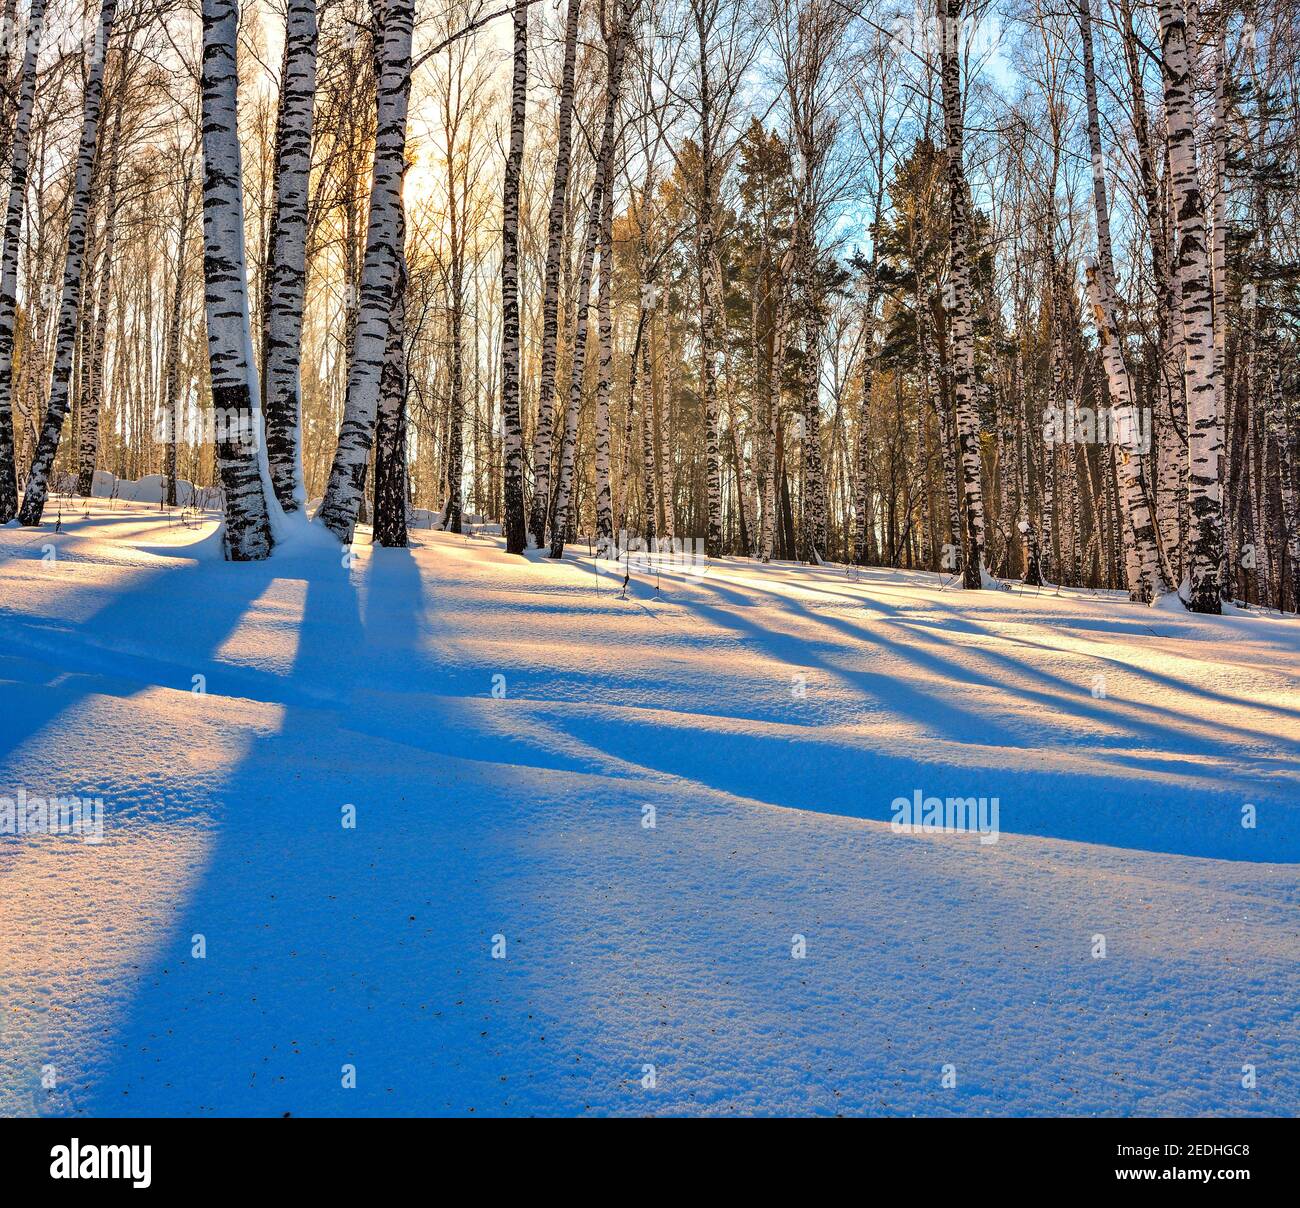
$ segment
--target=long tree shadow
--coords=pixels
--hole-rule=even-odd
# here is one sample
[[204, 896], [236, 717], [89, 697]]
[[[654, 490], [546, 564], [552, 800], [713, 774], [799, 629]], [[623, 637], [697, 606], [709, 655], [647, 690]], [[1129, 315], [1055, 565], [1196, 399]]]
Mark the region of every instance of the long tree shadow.
[[[926, 641], [932, 646], [953, 651], [953, 659], [925, 650], [915, 641], [896, 641], [885, 636], [882, 629], [847, 619], [839, 614], [817, 610], [798, 600], [772, 592], [774, 598], [807, 623], [826, 627], [858, 643], [873, 644], [919, 665], [946, 681], [1009, 691], [1026, 700], [1100, 724], [1127, 730], [1133, 739], [1144, 742], [1154, 733], [1174, 751], [1196, 756], [1204, 748], [1205, 740], [1178, 726], [1205, 724], [1182, 711], [1149, 702], [1100, 700], [1084, 694], [1079, 683], [1052, 674], [1000, 650], [962, 646], [918, 618], [873, 598], [867, 605], [874, 611], [892, 615], [899, 623], [924, 628]], [[1152, 682], [1234, 706], [1244, 702], [1112, 658], [1104, 661], [1115, 663]], [[992, 639], [1008, 640], [987, 626], [952, 612], [951, 629]], [[700, 586], [726, 598], [733, 607], [728, 613], [736, 616], [749, 601], [744, 594], [705, 578]], [[1257, 742], [1261, 733], [1216, 720], [1215, 730]], [[960, 660], [981, 658], [1007, 670], [1005, 678], [982, 672]], [[931, 693], [923, 695], [936, 718], [953, 715], [948, 704]], [[1300, 754], [1300, 741], [1269, 734], [1269, 740], [1280, 741]], [[978, 729], [984, 734], [998, 731], [981, 712]], [[1255, 703], [1256, 708], [1287, 716], [1291, 711]], [[1027, 679], [1057, 692], [1035, 691], [1024, 686]], [[1050, 652], [1052, 647], [1015, 638], [1010, 640]], [[1001, 745], [1022, 746], [1025, 737], [1013, 735]], [[1145, 715], [1139, 720], [1123, 715], [1126, 708]], [[768, 631], [751, 625], [750, 631], [762, 637]], [[953, 737], [956, 731], [945, 730], [944, 737]], [[841, 675], [854, 675], [840, 667]], [[689, 596], [683, 603], [691, 608]]]
[[[197, 619], [211, 604], [219, 614], [173, 635], [173, 658], [149, 650], [149, 632], [112, 605], [104, 612], [118, 649], [77, 648], [87, 682], [69, 692], [99, 692], [111, 667], [135, 677], [133, 691], [195, 665], [217, 692], [263, 701], [279, 721], [252, 736], [213, 794], [215, 828], [202, 875], [180, 903], [169, 935], [129, 979], [129, 1009], [113, 1025], [112, 1056], [69, 1100], [69, 1110], [94, 1114], [404, 1114], [508, 1107], [506, 1085], [550, 1068], [547, 1047], [586, 1056], [580, 1037], [595, 1018], [595, 995], [566, 1014], [566, 966], [582, 956], [575, 940], [535, 954], [545, 979], [490, 955], [496, 934], [513, 945], [545, 944], [531, 914], [543, 892], [565, 900], [565, 878], [591, 873], [581, 860], [554, 874], [530, 843], [554, 794], [572, 788], [499, 765], [517, 749], [499, 740], [494, 767], [443, 758], [466, 752], [469, 699], [451, 703], [431, 631], [428, 583], [406, 551], [374, 551], [363, 571], [275, 562], [226, 591], [230, 566], [185, 579]], [[1192, 810], [1181, 809], [1185, 785], [1159, 784], [1121, 810], [1138, 781], [1040, 770], [935, 769], [906, 756], [884, 756], [809, 733], [806, 745], [753, 732], [702, 737], [698, 726], [575, 716], [571, 726], [582, 739], [698, 782], [771, 802], [868, 817], [888, 817], [888, 799], [931, 774], [930, 791], [1002, 792], [1004, 829], [1157, 850], [1257, 859], [1244, 832], [1224, 833], [1214, 812], [1228, 800], [1227, 789]], [[934, 696], [894, 677], [847, 670], [804, 637], [772, 631], [736, 604], [736, 592], [724, 588], [721, 601], [682, 603], [790, 666], [819, 668], [927, 727], [935, 725]], [[286, 675], [222, 662], [216, 653], [271, 577], [302, 579], [305, 595], [294, 658]], [[974, 708], [943, 700], [941, 717], [974, 741], [990, 729]], [[606, 888], [588, 885], [567, 908], [593, 913]], [[953, 665], [928, 650], [919, 666], [953, 676]], [[556, 1103], [555, 1084], [538, 1081], [530, 1103]], [[874, 636], [837, 617], [833, 628], [860, 641]], [[908, 645], [875, 634], [881, 647], [907, 658]], [[420, 749], [406, 742], [407, 730], [430, 735]], [[146, 617], [161, 625], [166, 615], [146, 605]], [[549, 858], [569, 851], [555, 835]], [[1008, 747], [1024, 739], [1001, 727]], [[148, 583], [150, 598], [169, 579]]]
[[[1052, 748], [1063, 762], [1042, 758], [1024, 734], [898, 676], [864, 672], [824, 658], [808, 637], [774, 630], [771, 609], [755, 621], [748, 597], [708, 578], [692, 583], [701, 593], [682, 593], [674, 602], [717, 625], [740, 633], [749, 645], [793, 667], [814, 667], [880, 703], [942, 741], [968, 745], [971, 753], [936, 765], [933, 755], [882, 752], [813, 733], [800, 750], [800, 775], [783, 774], [791, 736], [732, 731], [703, 744], [692, 728], [630, 718], [574, 719], [568, 724], [610, 753], [714, 787], [774, 804], [887, 820], [896, 795], [1000, 796], [1003, 830], [1165, 852], [1247, 860], [1284, 861], [1300, 859], [1300, 835], [1286, 786], [1244, 773], [1233, 778], [1198, 771], [1194, 758], [1172, 773], [1168, 760], [1130, 758], [1118, 767], [1078, 744]], [[985, 674], [928, 650], [785, 598], [780, 602], [810, 625], [820, 625], [924, 670], [959, 696], [962, 682], [1003, 690], [1012, 682], [1020, 699], [1111, 726], [1115, 714], [1065, 681], [1000, 655], [1010, 673], [1067, 690], [1065, 697]], [[1154, 722], [1132, 727], [1139, 739], [1153, 735], [1192, 757], [1205, 749], [1177, 727]], [[1266, 801], [1276, 809], [1274, 825], [1263, 835], [1240, 826], [1242, 801]], [[991, 759], [989, 747], [1002, 747], [1018, 755], [1003, 762]], [[710, 604], [699, 596], [708, 591], [727, 604]]]
[[[73, 623], [33, 616], [0, 615], [1, 697], [8, 704], [0, 767], [25, 743], [93, 693], [122, 697], [128, 709], [131, 698], [143, 688], [157, 686], [187, 692], [216, 688], [233, 669], [216, 661], [215, 655], [248, 609], [276, 576], [267, 563], [229, 564], [219, 592], [212, 593], [210, 568], [203, 563], [187, 563], [145, 573], [145, 580], [129, 591], [113, 593], [109, 602], [86, 619]], [[6, 672], [9, 659], [21, 659], [14, 680]]]
[[[511, 826], [496, 807], [511, 800], [511, 772], [485, 769], [479, 781], [456, 764], [386, 737], [379, 684], [438, 687], [429, 656], [416, 651], [429, 609], [422, 580], [409, 552], [375, 551], [363, 576], [325, 570], [309, 579], [292, 673], [298, 695], [283, 706], [277, 731], [251, 744], [246, 758], [228, 773], [213, 805], [220, 821], [204, 874], [184, 904], [172, 935], [136, 981], [133, 1005], [114, 1042], [114, 1058], [75, 1108], [91, 1114], [393, 1114], [471, 1110], [502, 1094], [502, 1067], [527, 1068], [523, 1055], [501, 1057], [498, 1038], [526, 1014], [509, 991], [509, 967], [490, 958], [493, 934], [521, 914], [507, 875], [489, 862]], [[193, 957], [194, 936], [203, 936], [207, 955]], [[429, 727], [446, 721], [438, 714], [412, 721]]]
[[[79, 926], [77, 920], [100, 907], [95, 877], [112, 874], [115, 860], [134, 860], [129, 837], [146, 825], [159, 834], [173, 827], [203, 827], [188, 797], [171, 793], [169, 782], [155, 775], [156, 763], [147, 757], [143, 766], [105, 750], [99, 758], [99, 726], [94, 713], [103, 698], [111, 698], [112, 730], [148, 744], [161, 688], [174, 691], [168, 710], [173, 732], [183, 735], [205, 688], [219, 685], [226, 667], [215, 655], [275, 574], [266, 564], [225, 565], [215, 592], [210, 564], [179, 562], [145, 573], [141, 581], [124, 591], [110, 585], [108, 602], [86, 619], [73, 623], [9, 613], [0, 619], [0, 707], [6, 710], [0, 780], [10, 798], [21, 788], [31, 795], [102, 800], [105, 846], [87, 850], [74, 838], [0, 837], [0, 899], [30, 900], [31, 884], [5, 884], [12, 877], [30, 877], [41, 843], [76, 845], [73, 869], [86, 868], [85, 874], [50, 881], [49, 917], [65, 920], [59, 948], [71, 947], [70, 959], [87, 971], [102, 963], [103, 953], [88, 947], [80, 957], [75, 948], [101, 929]], [[27, 1053], [29, 1045], [53, 1044], [67, 1016], [45, 1017], [39, 1001], [7, 1004], [4, 1059], [15, 1084], [7, 1088], [6, 1098], [40, 1111], [65, 1102], [64, 1091], [39, 1088], [40, 1066], [47, 1060], [65, 1069], [75, 1064], [52, 1052]], [[46, 945], [26, 936], [31, 959], [43, 962]], [[183, 745], [172, 753], [181, 769], [188, 752]], [[123, 884], [136, 875], [137, 864], [122, 869]]]

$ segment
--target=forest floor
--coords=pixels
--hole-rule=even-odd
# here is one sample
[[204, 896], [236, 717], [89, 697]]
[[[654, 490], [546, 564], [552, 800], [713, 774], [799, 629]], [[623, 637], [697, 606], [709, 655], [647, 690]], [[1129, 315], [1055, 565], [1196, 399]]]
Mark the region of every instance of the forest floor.
[[[102, 798], [104, 835], [0, 835], [0, 1112], [104, 1115], [709, 1113], [990, 1114], [1293, 1114], [1300, 1110], [1300, 621], [1255, 613], [1203, 619], [1084, 590], [963, 593], [932, 574], [720, 560], [708, 566], [612, 573], [576, 549], [563, 563], [506, 556], [498, 538], [415, 531], [412, 551], [373, 550], [362, 535], [350, 567], [330, 551], [227, 566], [211, 540], [142, 504], [63, 505], [59, 530], [0, 529], [0, 798]], [[915, 796], [997, 798], [998, 834], [897, 834], [893, 802]]]

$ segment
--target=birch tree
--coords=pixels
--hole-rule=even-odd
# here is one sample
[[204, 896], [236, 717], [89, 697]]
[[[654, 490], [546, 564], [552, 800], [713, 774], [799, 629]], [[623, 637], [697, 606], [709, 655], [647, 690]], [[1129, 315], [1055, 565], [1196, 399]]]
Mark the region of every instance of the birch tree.
[[1213, 284], [1206, 238], [1204, 197], [1201, 190], [1196, 140], [1195, 114], [1185, 12], [1181, 0], [1160, 0], [1159, 7], [1169, 167], [1177, 224], [1178, 249], [1175, 263], [1181, 297], [1189, 461], [1185, 604], [1191, 612], [1221, 613], [1222, 512], [1220, 482], [1220, 461], [1223, 445], [1222, 418], [1217, 409], [1219, 369], [1215, 352], [1213, 326]]
[[617, 138], [616, 126], [627, 32], [638, 0], [622, 0], [607, 35], [608, 74], [603, 124], [595, 170], [594, 188], [588, 211], [577, 285], [576, 322], [571, 365], [569, 398], [566, 411], [549, 556], [556, 559], [562, 557], [570, 516], [579, 409], [582, 397], [590, 314], [592, 271], [601, 223], [605, 189], [612, 180], [612, 159]]
[[36, 84], [37, 64], [44, 22], [45, 0], [32, 0], [28, 18], [11, 150], [10, 183], [3, 232], [3, 251], [0, 255], [0, 524], [6, 524], [14, 518], [18, 505], [13, 413], [14, 353], [19, 247], [26, 191], [31, 123]]
[[613, 501], [610, 477], [610, 398], [612, 385], [614, 332], [612, 310], [613, 268], [613, 153], [604, 164], [598, 239], [600, 263], [597, 288], [597, 319], [599, 354], [596, 399], [595, 448], [595, 513], [596, 541], [599, 552], [606, 557], [614, 556], [614, 528]]
[[564, 53], [558, 114], [557, 147], [547, 231], [547, 246], [543, 292], [543, 326], [537, 421], [533, 445], [534, 490], [529, 526], [533, 543], [537, 547], [544, 547], [550, 502], [555, 386], [558, 358], [560, 265], [565, 223], [565, 205], [571, 161], [575, 66], [581, 0], [569, 0], [566, 19]]
[[83, 101], [82, 127], [69, 206], [69, 220], [60, 306], [50, 388], [44, 418], [18, 516], [23, 525], [39, 526], [48, 496], [49, 480], [69, 405], [73, 355], [77, 334], [83, 282], [92, 174], [98, 140], [106, 54], [116, 12], [116, 0], [103, 0], [97, 26], [87, 39], [88, 70]]
[[166, 450], [164, 468], [166, 505], [177, 506], [177, 494], [181, 350], [183, 310], [189, 266], [188, 261], [189, 235], [195, 166], [197, 147], [181, 153], [182, 161], [180, 178], [176, 242], [176, 256], [167, 326], [164, 359], [164, 391], [162, 401], [162, 419], [166, 440]]
[[949, 222], [951, 303], [950, 316], [956, 420], [965, 515], [963, 586], [967, 589], [981, 589], [984, 528], [979, 422], [975, 399], [974, 348], [968, 243], [967, 188], [963, 154], [964, 122], [960, 73], [959, 38], [964, 0], [940, 0], [941, 82], [946, 141]]
[[1121, 499], [1127, 532], [1125, 538], [1128, 587], [1132, 599], [1147, 604], [1170, 589], [1161, 572], [1157, 554], [1154, 524], [1141, 471], [1141, 451], [1135, 438], [1139, 428], [1132, 383], [1123, 355], [1114, 305], [1115, 273], [1104, 159], [1102, 150], [1093, 49], [1091, 0], [1077, 0], [1082, 46], [1098, 252], [1097, 261], [1088, 268], [1088, 283], [1095, 314], [1113, 413], [1121, 431], [1129, 435], [1129, 448], [1118, 451], [1118, 466], [1121, 479]]
[[379, 24], [381, 38], [376, 103], [377, 125], [362, 283], [343, 419], [323, 501], [317, 519], [345, 545], [351, 544], [365, 487], [367, 465], [373, 439], [382, 372], [388, 344], [390, 310], [398, 277], [398, 234], [401, 218], [401, 187], [404, 170], [414, 8], [413, 0], [383, 0]]
[[131, 46], [128, 41], [120, 50], [112, 98], [111, 132], [99, 156], [107, 165], [107, 178], [104, 193], [103, 235], [96, 295], [86, 313], [81, 354], [84, 388], [80, 402], [80, 438], [77, 491], [83, 497], [91, 496], [99, 444], [99, 426], [103, 387], [106, 337], [120, 205], [119, 188], [123, 155], [123, 116], [126, 105]]
[[215, 429], [215, 456], [223, 490], [225, 515], [224, 546], [229, 561], [261, 560], [270, 555], [274, 541], [268, 497], [269, 487], [259, 456], [261, 431], [260, 398], [256, 385], [247, 294], [241, 152], [237, 120], [238, 73], [237, 68], [238, 7], [236, 0], [204, 0], [202, 10], [203, 38], [202, 81], [204, 278], [209, 370]]
[[503, 183], [501, 284], [502, 288], [502, 376], [501, 391], [504, 486], [504, 533], [508, 553], [521, 554], [527, 545], [524, 499], [524, 472], [521, 379], [519, 252], [520, 191], [526, 120], [528, 61], [528, 0], [515, 0], [513, 15], [514, 52], [510, 112], [510, 138]]
[[375, 443], [374, 543], [388, 547], [408, 546], [407, 509], [407, 423], [406, 306], [407, 264], [405, 252], [405, 220], [399, 208], [396, 233], [397, 264], [384, 360], [381, 376]]
[[316, 0], [288, 0], [275, 147], [273, 211], [270, 233], [263, 338], [265, 442], [272, 486], [282, 510], [289, 515], [305, 507], [300, 454], [301, 393], [300, 368], [306, 271], [306, 245], [316, 71], [317, 33]]

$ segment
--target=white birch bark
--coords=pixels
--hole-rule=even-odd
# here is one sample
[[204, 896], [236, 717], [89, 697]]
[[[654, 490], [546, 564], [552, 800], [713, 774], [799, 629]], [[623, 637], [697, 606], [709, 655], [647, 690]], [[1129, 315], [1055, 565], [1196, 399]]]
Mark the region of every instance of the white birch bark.
[[676, 537], [675, 492], [675, 478], [672, 442], [672, 401], [673, 383], [670, 379], [668, 370], [673, 354], [670, 324], [667, 307], [661, 305], [659, 312], [657, 343], [653, 363], [658, 404], [657, 427], [659, 486], [659, 494], [662, 510], [661, 541], [672, 542]]
[[1134, 27], [1130, 0], [1119, 0], [1121, 44], [1127, 71], [1140, 183], [1156, 293], [1155, 307], [1160, 346], [1159, 403], [1153, 422], [1155, 448], [1145, 460], [1154, 493], [1157, 543], [1163, 572], [1168, 582], [1177, 584], [1181, 573], [1181, 511], [1186, 492], [1186, 423], [1182, 373], [1182, 330], [1177, 286], [1166, 228], [1167, 205], [1163, 204], [1157, 175], [1141, 69], [1141, 51]]
[[974, 340], [971, 311], [966, 184], [963, 159], [964, 130], [958, 46], [963, 0], [940, 0], [945, 3], [947, 20], [942, 23], [941, 79], [948, 166], [950, 273], [953, 303], [950, 316], [955, 405], [962, 485], [965, 501], [965, 523], [963, 567], [963, 586], [968, 589], [981, 589], [984, 528], [979, 423], [975, 397]]
[[595, 444], [595, 514], [598, 556], [613, 557], [614, 519], [610, 475], [610, 403], [613, 356], [612, 287], [613, 279], [613, 155], [605, 163], [598, 242], [600, 258], [597, 291], [597, 320], [599, 344], [599, 358], [596, 399]]
[[[1285, 610], [1300, 612], [1300, 493], [1296, 489], [1294, 468], [1290, 452], [1291, 444], [1283, 395], [1276, 337], [1270, 337], [1266, 377], [1264, 409], [1268, 433], [1276, 447], [1283, 539], [1290, 570], [1290, 599], [1280, 599], [1279, 606]], [[1283, 575], [1279, 569], [1278, 581], [1281, 596]]]
[[[1088, 287], [1096, 318], [1114, 420], [1119, 423], [1121, 431], [1135, 436], [1140, 431], [1131, 378], [1124, 360], [1114, 306], [1115, 274], [1109, 209], [1101, 141], [1092, 38], [1091, 0], [1078, 0], [1084, 66], [1088, 137], [1091, 158], [1098, 251], [1097, 263], [1087, 266]], [[1126, 448], [1119, 450], [1118, 465], [1124, 518], [1133, 538], [1126, 557], [1127, 584], [1132, 600], [1149, 603], [1169, 590], [1158, 561], [1154, 525], [1141, 472], [1141, 450], [1132, 438]]]
[[[876, 310], [880, 292], [877, 274], [877, 253], [874, 246], [868, 271], [869, 279], [865, 304], [861, 374], [861, 388], [855, 457], [854, 497], [853, 562], [858, 565], [866, 565], [868, 561], [871, 528], [870, 503], [870, 405], [874, 379], [875, 359]], [[881, 207], [878, 194], [875, 210], [878, 219]]]
[[[1226, 62], [1226, 14], [1221, 11], [1217, 18], [1214, 39], [1214, 91], [1215, 99], [1212, 146], [1213, 166], [1211, 217], [1211, 269], [1213, 284], [1213, 344], [1216, 369], [1214, 399], [1214, 411], [1217, 428], [1216, 439], [1220, 449], [1224, 449], [1227, 412], [1226, 402], [1227, 344], [1226, 273], [1227, 269], [1227, 170], [1228, 140]], [[1220, 582], [1224, 587], [1234, 581], [1226, 560], [1227, 550], [1225, 542], [1221, 538], [1220, 547], [1221, 564]]]
[[36, 66], [43, 32], [45, 0], [32, 0], [27, 27], [12, 145], [10, 183], [3, 232], [3, 251], [0, 255], [0, 524], [8, 523], [16, 514], [18, 501], [13, 414], [14, 361], [17, 278], [23, 213], [27, 182], [31, 124], [36, 82]]
[[366, 243], [352, 360], [339, 438], [318, 519], [346, 546], [351, 543], [364, 493], [368, 459], [371, 450], [389, 331], [389, 318], [398, 275], [398, 231], [400, 227], [414, 13], [413, 0], [384, 0], [380, 28], [380, 72], [377, 84], [377, 127]]
[[306, 271], [306, 239], [316, 73], [317, 27], [316, 0], [288, 0], [282, 75], [276, 134], [274, 207], [269, 244], [264, 342], [264, 413], [266, 448], [272, 486], [284, 513], [297, 513], [306, 505], [300, 460], [300, 363]]
[[102, 153], [108, 162], [108, 176], [105, 189], [103, 243], [95, 300], [85, 317], [90, 320], [83, 330], [83, 382], [85, 386], [80, 402], [80, 424], [78, 458], [78, 494], [85, 498], [91, 497], [99, 443], [99, 426], [108, 317], [118, 224], [119, 186], [122, 154], [121, 141], [122, 118], [127, 80], [127, 60], [124, 50], [116, 77], [113, 100], [112, 132]]
[[570, 519], [579, 409], [582, 397], [590, 319], [592, 272], [604, 205], [605, 190], [612, 181], [612, 164], [626, 40], [625, 35], [635, 0], [623, 0], [608, 41], [609, 64], [603, 127], [595, 171], [593, 194], [589, 205], [577, 286], [576, 321], [570, 379], [549, 556], [557, 559], [562, 557]]
[[186, 260], [191, 210], [191, 168], [184, 173], [178, 223], [177, 250], [165, 349], [162, 412], [166, 428], [165, 479], [165, 501], [168, 506], [176, 506], [178, 501], [176, 492], [179, 412], [180, 351], [182, 314], [187, 272]]
[[822, 348], [822, 317], [816, 282], [816, 259], [812, 227], [812, 207], [807, 205], [798, 235], [798, 257], [803, 325], [803, 350], [801, 384], [803, 435], [801, 443], [804, 485], [801, 528], [802, 556], [809, 564], [822, 564], [826, 550], [827, 512], [821, 443], [820, 410], [820, 367]]
[[116, 11], [116, 0], [103, 0], [96, 36], [88, 40], [89, 66], [83, 104], [83, 121], [70, 200], [68, 230], [62, 290], [49, 395], [45, 415], [18, 516], [23, 525], [39, 525], [47, 498], [49, 480], [69, 405], [73, 354], [77, 335], [82, 292], [92, 174], [99, 131], [106, 50]]
[[646, 324], [646, 335], [641, 352], [642, 409], [641, 424], [643, 539], [648, 550], [653, 549], [657, 534], [657, 501], [656, 492], [657, 478], [655, 460], [655, 434], [653, 398], [653, 380], [649, 346], [653, 319]]
[[760, 545], [760, 560], [765, 563], [770, 562], [774, 552], [777, 522], [777, 510], [780, 505], [780, 485], [777, 480], [777, 430], [781, 420], [782, 367], [785, 359], [786, 297], [785, 281], [777, 273], [769, 286], [769, 308], [771, 316], [770, 350], [767, 363], [766, 411], [762, 436], [766, 471], [763, 490], [763, 512]]
[[503, 432], [504, 526], [507, 552], [521, 555], [527, 543], [524, 503], [524, 473], [521, 389], [519, 256], [519, 220], [521, 175], [526, 123], [528, 44], [528, 8], [526, 0], [516, 0], [513, 15], [514, 46], [509, 149], [505, 166], [503, 192], [502, 305], [503, 315], [501, 403]]
[[696, 191], [697, 221], [696, 247], [700, 357], [700, 382], [704, 400], [707, 509], [706, 556], [714, 559], [722, 555], [722, 493], [719, 427], [720, 419], [716, 375], [718, 305], [717, 300], [719, 285], [716, 274], [714, 242], [715, 238], [716, 179], [714, 123], [711, 66], [709, 59], [709, 20], [716, 14], [708, 4], [692, 3], [692, 14], [696, 32], [700, 123], [700, 166], [698, 187]]
[[408, 545], [407, 512], [407, 436], [406, 293], [407, 273], [404, 214], [399, 210], [397, 233], [397, 269], [382, 374], [376, 426], [373, 540], [381, 546], [401, 548]]
[[1222, 422], [1217, 408], [1219, 375], [1213, 332], [1213, 282], [1206, 240], [1205, 209], [1198, 172], [1194, 105], [1184, 9], [1181, 0], [1161, 0], [1159, 5], [1169, 162], [1177, 219], [1178, 249], [1176, 264], [1181, 294], [1189, 452], [1188, 529], [1186, 548], [1186, 605], [1192, 612], [1221, 613], [1222, 509], [1219, 471], [1223, 442]]
[[925, 388], [935, 414], [941, 454], [941, 466], [949, 534], [955, 561], [944, 561], [941, 569], [955, 571], [962, 570], [962, 529], [957, 444], [954, 439], [953, 422], [945, 395], [945, 382], [938, 345], [941, 334], [936, 327], [921, 273], [917, 272], [915, 292], [915, 308], [918, 351]]
[[224, 542], [227, 559], [239, 561], [264, 559], [271, 553], [274, 540], [268, 500], [269, 484], [263, 473], [258, 444], [261, 434], [260, 397], [254, 383], [245, 262], [241, 156], [237, 122], [238, 75], [236, 53], [239, 17], [236, 0], [204, 0], [202, 11], [203, 37], [202, 107], [204, 178], [203, 212], [205, 301], [212, 403], [216, 422], [215, 456], [224, 496], [225, 517]]
[[557, 150], [548, 223], [548, 236], [543, 288], [543, 326], [537, 421], [533, 443], [534, 493], [529, 522], [532, 543], [539, 548], [545, 545], [547, 520], [550, 508], [551, 474], [559, 327], [559, 296], [566, 199], [571, 159], [575, 66], [578, 24], [581, 0], [569, 0], [566, 18], [565, 48], [558, 113]]

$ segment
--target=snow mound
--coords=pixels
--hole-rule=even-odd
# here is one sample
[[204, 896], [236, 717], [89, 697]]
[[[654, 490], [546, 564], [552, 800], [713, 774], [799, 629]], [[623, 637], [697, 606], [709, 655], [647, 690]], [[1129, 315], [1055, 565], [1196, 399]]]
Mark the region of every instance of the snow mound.
[[[160, 505], [163, 498], [165, 479], [160, 475], [147, 475], [138, 480], [122, 479], [107, 471], [95, 471], [92, 484], [92, 497], [100, 499], [117, 499], [128, 502]], [[193, 484], [186, 480], [177, 478], [177, 506], [208, 508], [219, 505], [219, 493], [206, 489], [196, 490]]]
[[[1300, 924], [1295, 888], [1300, 852], [1300, 625], [1275, 616], [1150, 612], [1115, 592], [960, 592], [928, 573], [712, 559], [705, 574], [667, 560], [644, 572], [590, 559], [581, 547], [545, 565], [506, 555], [500, 542], [414, 528], [412, 550], [371, 547], [240, 564], [193, 556], [218, 526], [116, 498], [67, 517], [62, 531], [0, 530], [0, 1114], [132, 1115], [979, 1114], [1292, 1115], [1300, 1105], [1300, 1047], [1294, 1027]], [[99, 801], [101, 837], [15, 830], [18, 800]], [[932, 800], [974, 810], [996, 828], [899, 826], [901, 815]]]

